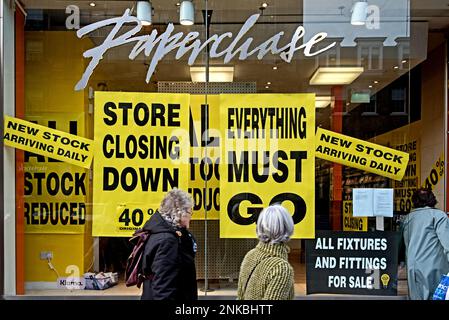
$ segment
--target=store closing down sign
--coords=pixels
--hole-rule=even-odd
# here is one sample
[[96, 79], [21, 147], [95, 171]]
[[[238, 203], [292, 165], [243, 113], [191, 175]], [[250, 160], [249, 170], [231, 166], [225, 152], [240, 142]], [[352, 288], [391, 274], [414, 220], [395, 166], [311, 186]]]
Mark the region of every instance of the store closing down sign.
[[345, 200], [347, 201], [343, 201], [343, 231], [367, 231], [368, 222], [368, 218], [366, 217], [353, 217], [352, 200], [350, 201]]
[[397, 271], [398, 233], [392, 232], [349, 232], [317, 231], [315, 239], [306, 241], [306, 288], [307, 294], [320, 293], [354, 294], [371, 295], [397, 295]]
[[175, 187], [187, 191], [188, 185], [189, 137], [188, 133], [189, 111], [189, 94], [103, 92], [95, 92], [95, 148], [96, 152], [94, 165], [93, 198], [94, 205], [93, 220], [93, 236], [131, 236], [159, 207], [161, 201], [167, 192]]
[[93, 156], [93, 141], [88, 139], [50, 128], [32, 123], [21, 119], [5, 116], [4, 123], [4, 143], [8, 146], [13, 147], [38, 154], [86, 168], [90, 167]]
[[348, 166], [357, 168], [365, 171], [370, 172], [396, 180], [401, 180], [405, 173], [409, 158], [409, 154], [401, 151], [379, 145], [350, 137], [320, 128], [318, 128], [315, 141], [316, 151], [316, 157]]

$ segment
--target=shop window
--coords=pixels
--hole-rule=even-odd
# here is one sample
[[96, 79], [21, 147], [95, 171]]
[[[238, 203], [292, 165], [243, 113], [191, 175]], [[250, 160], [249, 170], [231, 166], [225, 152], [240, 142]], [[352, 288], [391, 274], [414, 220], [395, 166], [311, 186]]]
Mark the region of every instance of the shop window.
[[407, 88], [393, 88], [391, 91], [391, 111], [390, 115], [407, 115], [408, 100], [407, 97]]
[[374, 95], [370, 97], [370, 102], [362, 105], [362, 110], [363, 110], [361, 114], [363, 116], [376, 116], [378, 115], [377, 108], [377, 100], [376, 95]]
[[[337, 44], [337, 45], [321, 54], [315, 57], [315, 68], [316, 68], [324, 66], [330, 67], [328, 66], [340, 66], [341, 64], [341, 48], [339, 44]], [[327, 41], [326, 41], [316, 46], [320, 50], [325, 48], [331, 43]]]
[[379, 71], [383, 70], [383, 63], [384, 57], [383, 46], [381, 42], [379, 43], [375, 42], [365, 43], [361, 42], [358, 47], [358, 65], [365, 67], [365, 71]]

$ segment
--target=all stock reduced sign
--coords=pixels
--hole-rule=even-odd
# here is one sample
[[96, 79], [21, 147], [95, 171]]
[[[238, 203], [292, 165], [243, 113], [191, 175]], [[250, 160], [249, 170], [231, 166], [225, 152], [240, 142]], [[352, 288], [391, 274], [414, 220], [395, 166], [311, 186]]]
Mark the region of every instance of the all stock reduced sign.
[[399, 234], [395, 232], [380, 231], [363, 233], [352, 232], [317, 231], [315, 240], [306, 240], [306, 260], [307, 294], [325, 293], [392, 296], [397, 295], [397, 271], [398, 265], [397, 261], [398, 251]]

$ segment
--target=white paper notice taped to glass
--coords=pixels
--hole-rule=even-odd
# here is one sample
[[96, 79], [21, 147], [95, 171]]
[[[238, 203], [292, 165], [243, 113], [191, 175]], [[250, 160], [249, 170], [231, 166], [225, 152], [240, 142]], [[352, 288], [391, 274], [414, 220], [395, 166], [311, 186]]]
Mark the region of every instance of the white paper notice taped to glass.
[[378, 216], [389, 217], [393, 217], [393, 189], [389, 188], [353, 188], [353, 217], [369, 217]]

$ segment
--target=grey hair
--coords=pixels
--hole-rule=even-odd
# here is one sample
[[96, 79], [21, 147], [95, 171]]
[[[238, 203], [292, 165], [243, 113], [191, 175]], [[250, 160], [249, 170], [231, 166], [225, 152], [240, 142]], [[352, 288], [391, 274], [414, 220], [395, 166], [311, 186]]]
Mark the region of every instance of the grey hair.
[[272, 244], [283, 243], [288, 242], [294, 230], [294, 225], [293, 220], [290, 213], [283, 206], [279, 205], [272, 205], [262, 210], [258, 218], [256, 230], [258, 238], [263, 242]]
[[187, 212], [191, 211], [193, 206], [193, 202], [191, 196], [186, 192], [176, 188], [174, 188], [167, 193], [161, 203], [159, 208], [159, 212], [161, 215], [167, 222], [175, 227], [180, 227], [180, 221], [182, 216], [187, 214]]

